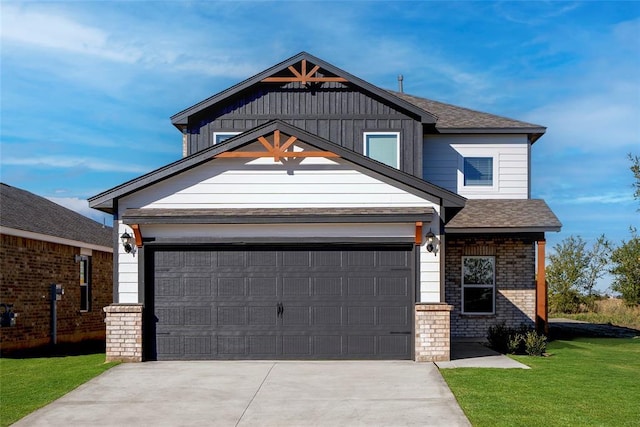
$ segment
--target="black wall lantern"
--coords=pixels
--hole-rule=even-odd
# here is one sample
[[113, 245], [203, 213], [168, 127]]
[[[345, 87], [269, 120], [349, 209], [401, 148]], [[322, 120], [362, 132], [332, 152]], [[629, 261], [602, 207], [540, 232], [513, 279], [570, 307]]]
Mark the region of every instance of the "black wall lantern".
[[430, 229], [426, 236], [427, 243], [426, 248], [428, 252], [434, 252], [436, 247], [435, 236], [434, 234]]
[[120, 237], [124, 249], [126, 253], [130, 253], [132, 252], [134, 248], [133, 241], [133, 236], [131, 236], [126, 230]]

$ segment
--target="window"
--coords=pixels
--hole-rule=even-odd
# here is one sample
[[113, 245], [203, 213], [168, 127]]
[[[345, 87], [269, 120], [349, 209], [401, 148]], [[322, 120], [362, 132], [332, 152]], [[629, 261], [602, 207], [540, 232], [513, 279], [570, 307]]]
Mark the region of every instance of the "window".
[[213, 140], [214, 144], [217, 144], [223, 142], [228, 139], [239, 134], [241, 132], [214, 132], [213, 135]]
[[493, 157], [464, 157], [464, 186], [493, 186]]
[[80, 311], [90, 311], [91, 287], [91, 257], [83, 255], [80, 258], [79, 266], [80, 264]]
[[400, 132], [365, 132], [364, 137], [364, 154], [369, 157], [380, 162], [399, 169], [399, 148]]
[[462, 258], [462, 312], [468, 314], [494, 314], [495, 290], [495, 257], [491, 256], [467, 256]]

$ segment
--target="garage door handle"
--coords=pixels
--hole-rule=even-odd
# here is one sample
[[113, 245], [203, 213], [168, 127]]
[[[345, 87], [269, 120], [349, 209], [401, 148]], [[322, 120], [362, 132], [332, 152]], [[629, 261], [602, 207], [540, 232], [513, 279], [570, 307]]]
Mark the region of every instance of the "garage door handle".
[[407, 335], [411, 334], [411, 331], [391, 331], [390, 334], [402, 334]]
[[284, 309], [282, 303], [278, 303], [277, 306], [277, 316], [281, 317], [283, 313]]

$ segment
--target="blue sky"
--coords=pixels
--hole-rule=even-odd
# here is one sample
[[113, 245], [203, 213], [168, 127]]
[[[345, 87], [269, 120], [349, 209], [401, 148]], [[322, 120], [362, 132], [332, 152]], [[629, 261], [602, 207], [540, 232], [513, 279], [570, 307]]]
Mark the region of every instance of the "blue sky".
[[[170, 123], [169, 116], [304, 50], [382, 88], [397, 88], [397, 74], [403, 74], [405, 92], [420, 96], [548, 126], [547, 134], [532, 147], [532, 197], [545, 198], [564, 224], [562, 233], [548, 233], [549, 246], [574, 233], [590, 241], [602, 233], [615, 242], [628, 238], [630, 224], [640, 228], [639, 204], [632, 199], [632, 178], [626, 153], [640, 154], [640, 2], [177, 2], [117, 2], [113, 1], [23, 2], [1, 1], [1, 181], [52, 199], [78, 211], [87, 212], [87, 198], [181, 157], [181, 135]], [[89, 215], [101, 221], [102, 215], [96, 211]]]

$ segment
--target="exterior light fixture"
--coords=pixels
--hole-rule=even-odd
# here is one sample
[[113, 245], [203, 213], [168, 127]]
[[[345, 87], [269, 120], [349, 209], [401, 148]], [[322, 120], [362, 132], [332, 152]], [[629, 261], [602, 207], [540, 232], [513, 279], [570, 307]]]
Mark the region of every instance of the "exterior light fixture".
[[126, 230], [120, 237], [124, 249], [126, 253], [131, 253], [134, 249], [133, 240], [133, 236], [131, 236]]
[[428, 252], [434, 252], [436, 244], [435, 241], [435, 236], [434, 234], [430, 229], [426, 236], [427, 243], [426, 248]]

